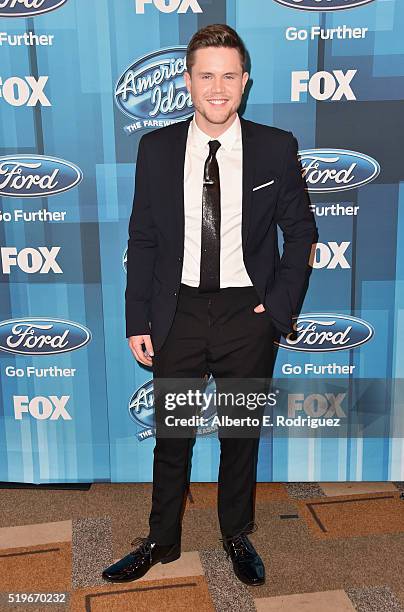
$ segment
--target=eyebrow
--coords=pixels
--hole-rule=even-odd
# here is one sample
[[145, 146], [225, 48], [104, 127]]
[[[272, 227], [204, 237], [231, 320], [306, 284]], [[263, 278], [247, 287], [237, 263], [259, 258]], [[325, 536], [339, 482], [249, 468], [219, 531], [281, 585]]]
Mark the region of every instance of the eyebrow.
[[[213, 75], [214, 73], [207, 71], [201, 71], [197, 74], [202, 75]], [[230, 75], [234, 75], [236, 76], [240, 73], [234, 72], [229, 71], [229, 72], [224, 73], [223, 76]]]

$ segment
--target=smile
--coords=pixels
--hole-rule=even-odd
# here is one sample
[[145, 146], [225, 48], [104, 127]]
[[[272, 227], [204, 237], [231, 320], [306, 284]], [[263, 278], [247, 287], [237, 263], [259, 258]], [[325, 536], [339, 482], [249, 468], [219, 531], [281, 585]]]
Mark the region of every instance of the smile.
[[214, 105], [222, 105], [224, 104], [229, 100], [225, 99], [211, 99], [213, 100], [208, 100], [208, 102]]

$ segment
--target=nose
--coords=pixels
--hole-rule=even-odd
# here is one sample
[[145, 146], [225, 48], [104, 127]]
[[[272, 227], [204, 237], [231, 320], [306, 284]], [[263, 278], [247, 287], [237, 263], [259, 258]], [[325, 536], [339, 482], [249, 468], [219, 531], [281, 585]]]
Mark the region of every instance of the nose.
[[218, 76], [216, 76], [213, 81], [212, 86], [212, 91], [215, 93], [220, 93], [224, 91], [224, 83], [222, 78]]

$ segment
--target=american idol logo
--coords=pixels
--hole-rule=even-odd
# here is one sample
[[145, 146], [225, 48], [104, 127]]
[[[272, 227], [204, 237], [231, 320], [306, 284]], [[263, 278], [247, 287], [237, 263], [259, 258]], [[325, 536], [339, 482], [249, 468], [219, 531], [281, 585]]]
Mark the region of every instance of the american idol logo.
[[323, 11], [329, 11], [350, 9], [369, 4], [375, 0], [275, 0], [277, 3], [285, 6], [302, 10]]
[[296, 320], [294, 324], [295, 334], [288, 334], [285, 339], [282, 338], [277, 344], [282, 347], [293, 350], [307, 352], [327, 352], [352, 349], [365, 343], [371, 339], [374, 334], [374, 329], [370, 324], [359, 318], [348, 315], [333, 314], [327, 313], [314, 313], [310, 314], [305, 314], [295, 318]]
[[299, 156], [302, 167], [302, 175], [306, 182], [307, 190], [311, 192], [323, 193], [328, 192], [335, 192], [352, 189], [362, 186], [374, 180], [380, 174], [380, 167], [377, 161], [365, 154], [347, 150], [337, 149], [313, 149], [299, 151]]
[[142, 431], [138, 436], [139, 439], [144, 439], [154, 434], [155, 423], [154, 420], [154, 405], [153, 382], [154, 381], [150, 380], [141, 385], [133, 394], [129, 402], [129, 413], [131, 417], [140, 427]]
[[193, 112], [192, 100], [186, 88], [183, 75], [186, 69], [185, 57], [187, 48], [182, 46], [159, 50], [142, 57], [126, 69], [119, 79], [115, 88], [115, 100], [119, 109], [134, 121], [131, 130], [159, 127], [182, 120], [190, 116]]
[[[137, 435], [138, 440], [141, 441], [155, 435], [154, 400], [154, 392], [153, 381], [149, 380], [144, 383], [135, 391], [130, 399], [128, 408], [130, 416], [140, 428], [140, 430]], [[217, 430], [217, 426], [211, 423], [216, 413], [214, 401], [200, 407], [204, 418], [205, 426], [197, 428], [196, 433], [198, 436], [210, 434]], [[215, 386], [214, 378], [210, 376], [204, 387], [201, 391], [208, 395], [214, 392]]]
[[0, 157], [0, 195], [4, 196], [24, 198], [33, 197], [46, 197], [66, 191], [78, 185], [82, 179], [82, 171], [73, 163], [57, 158], [38, 155], [19, 155]]
[[31, 17], [51, 11], [52, 11], [60, 7], [68, 1], [66, 0], [0, 0], [0, 17]]
[[50, 355], [72, 351], [81, 348], [91, 341], [91, 332], [83, 326], [77, 323], [64, 320], [44, 318], [26, 318], [24, 319], [15, 319], [0, 322], [0, 350], [11, 353], [29, 355]]

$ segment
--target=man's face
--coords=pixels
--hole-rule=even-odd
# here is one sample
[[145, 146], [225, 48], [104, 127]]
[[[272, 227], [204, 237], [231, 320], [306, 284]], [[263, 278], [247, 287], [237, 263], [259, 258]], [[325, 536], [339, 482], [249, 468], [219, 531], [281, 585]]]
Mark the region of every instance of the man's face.
[[216, 127], [230, 125], [241, 102], [242, 95], [249, 76], [247, 72], [243, 73], [240, 55], [237, 49], [224, 47], [208, 47], [196, 50], [191, 73], [185, 72], [185, 81], [187, 89], [191, 95], [197, 118], [204, 127]]

